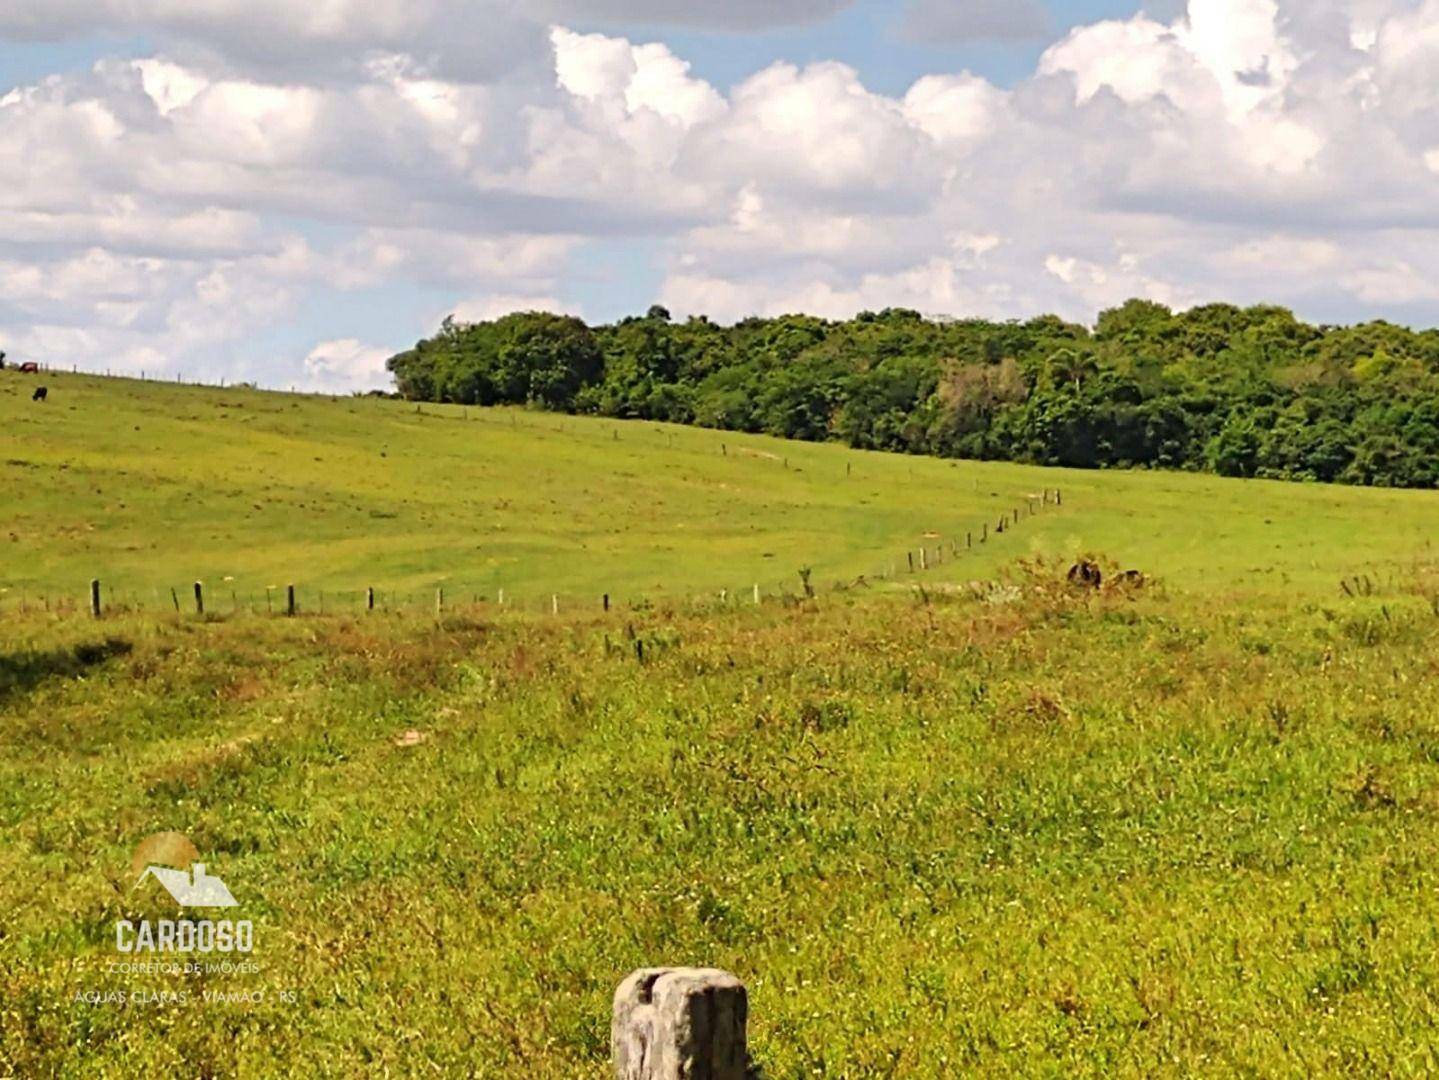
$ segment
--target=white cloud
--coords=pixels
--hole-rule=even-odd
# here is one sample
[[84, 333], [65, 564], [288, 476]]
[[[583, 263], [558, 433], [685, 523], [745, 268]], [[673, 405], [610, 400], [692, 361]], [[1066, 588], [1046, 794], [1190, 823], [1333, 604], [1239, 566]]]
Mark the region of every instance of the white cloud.
[[1420, 270], [1405, 260], [1396, 259], [1378, 261], [1351, 271], [1342, 277], [1341, 284], [1362, 302], [1373, 304], [1408, 304], [1439, 301], [1439, 286], [1430, 274]]
[[304, 388], [324, 392], [342, 392], [352, 390], [381, 389], [387, 388], [390, 380], [384, 364], [394, 351], [365, 345], [352, 337], [318, 343], [303, 360]]
[[986, 80], [967, 73], [954, 76], [926, 75], [913, 84], [902, 100], [903, 114], [909, 123], [941, 142], [976, 138], [990, 133], [1002, 122], [1006, 99], [1004, 94]]
[[596, 34], [579, 35], [557, 26], [551, 31], [556, 53], [556, 74], [559, 85], [573, 95], [591, 101], [607, 103], [619, 108], [618, 118], [647, 110], [685, 128], [724, 113], [725, 101], [707, 82], [689, 76], [689, 65], [660, 44], [633, 45], [627, 41]]
[[795, 197], [881, 212], [894, 206], [919, 204], [936, 194], [943, 169], [918, 129], [908, 122], [899, 102], [867, 90], [852, 67], [825, 61], [802, 69], [782, 63], [763, 70], [735, 87], [724, 122], [703, 127], [691, 138], [687, 168], [727, 188], [740, 178]]

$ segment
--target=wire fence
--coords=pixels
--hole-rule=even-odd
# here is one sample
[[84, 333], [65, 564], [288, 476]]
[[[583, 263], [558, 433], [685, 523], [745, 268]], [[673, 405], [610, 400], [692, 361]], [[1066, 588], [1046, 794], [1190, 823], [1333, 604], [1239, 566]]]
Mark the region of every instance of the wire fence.
[[249, 616], [292, 617], [383, 613], [420, 614], [508, 613], [557, 616], [584, 613], [686, 608], [709, 610], [770, 602], [795, 603], [827, 593], [836, 594], [905, 581], [920, 582], [926, 576], [994, 542], [1046, 508], [1063, 506], [1062, 491], [1047, 489], [959, 536], [927, 535], [920, 547], [906, 550], [872, 566], [870, 571], [850, 577], [819, 579], [811, 568], [797, 567], [792, 575], [695, 592], [664, 592], [650, 596], [604, 592], [584, 594], [539, 590], [529, 584], [516, 589], [447, 580], [430, 586], [333, 588], [296, 583], [255, 587], [231, 582], [188, 582], [183, 585], [132, 587], [96, 579], [64, 593], [22, 587], [0, 588], [0, 614], [104, 617], [132, 613], [226, 617]]

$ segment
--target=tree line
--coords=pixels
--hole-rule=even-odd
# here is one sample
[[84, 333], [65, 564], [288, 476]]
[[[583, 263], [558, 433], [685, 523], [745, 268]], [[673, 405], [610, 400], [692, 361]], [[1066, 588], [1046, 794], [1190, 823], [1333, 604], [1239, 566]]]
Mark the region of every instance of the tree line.
[[413, 400], [483, 405], [525, 404], [549, 410], [674, 422], [808, 440], [836, 440], [864, 449], [1078, 467], [1163, 467], [1221, 474], [1400, 487], [1439, 485], [1439, 330], [1416, 331], [1381, 321], [1352, 326], [1310, 326], [1282, 307], [1211, 304], [1177, 313], [1153, 301], [1133, 300], [1100, 314], [1094, 329], [1052, 316], [1005, 322], [927, 318], [912, 310], [892, 308], [840, 321], [801, 315], [747, 319], [727, 327], [700, 316], [676, 322], [663, 307], [594, 328], [575, 317], [524, 311], [476, 324], [446, 320], [437, 334], [387, 361], [401, 396]]

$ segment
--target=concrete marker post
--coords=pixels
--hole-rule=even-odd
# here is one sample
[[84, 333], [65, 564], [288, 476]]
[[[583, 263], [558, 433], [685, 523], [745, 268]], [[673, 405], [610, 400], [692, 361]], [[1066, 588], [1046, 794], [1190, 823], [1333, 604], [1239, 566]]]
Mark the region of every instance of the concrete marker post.
[[611, 1051], [615, 1080], [745, 1080], [751, 1075], [747, 1042], [748, 999], [744, 985], [733, 974], [717, 969], [691, 968], [653, 968], [636, 970], [619, 985], [612, 1000]]

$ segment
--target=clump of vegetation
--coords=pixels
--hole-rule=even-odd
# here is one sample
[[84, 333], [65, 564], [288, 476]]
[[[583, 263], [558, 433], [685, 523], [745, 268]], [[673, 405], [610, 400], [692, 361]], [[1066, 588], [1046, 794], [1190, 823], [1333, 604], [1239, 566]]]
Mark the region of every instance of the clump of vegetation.
[[1101, 314], [1094, 329], [1049, 316], [1018, 322], [926, 319], [913, 310], [889, 309], [840, 322], [801, 315], [747, 319], [727, 328], [700, 316], [678, 324], [658, 305], [645, 316], [591, 328], [574, 318], [522, 312], [474, 325], [447, 321], [438, 334], [388, 361], [401, 394], [415, 400], [477, 404], [525, 403], [563, 411], [668, 421], [807, 440], [838, 440], [857, 448], [1078, 467], [1153, 466], [1238, 476], [1330, 481], [1392, 487], [1432, 487], [1439, 482], [1439, 330], [1416, 332], [1380, 321], [1351, 327], [1311, 327], [1282, 307], [1209, 304], [1179, 314], [1151, 301], [1134, 300]]

